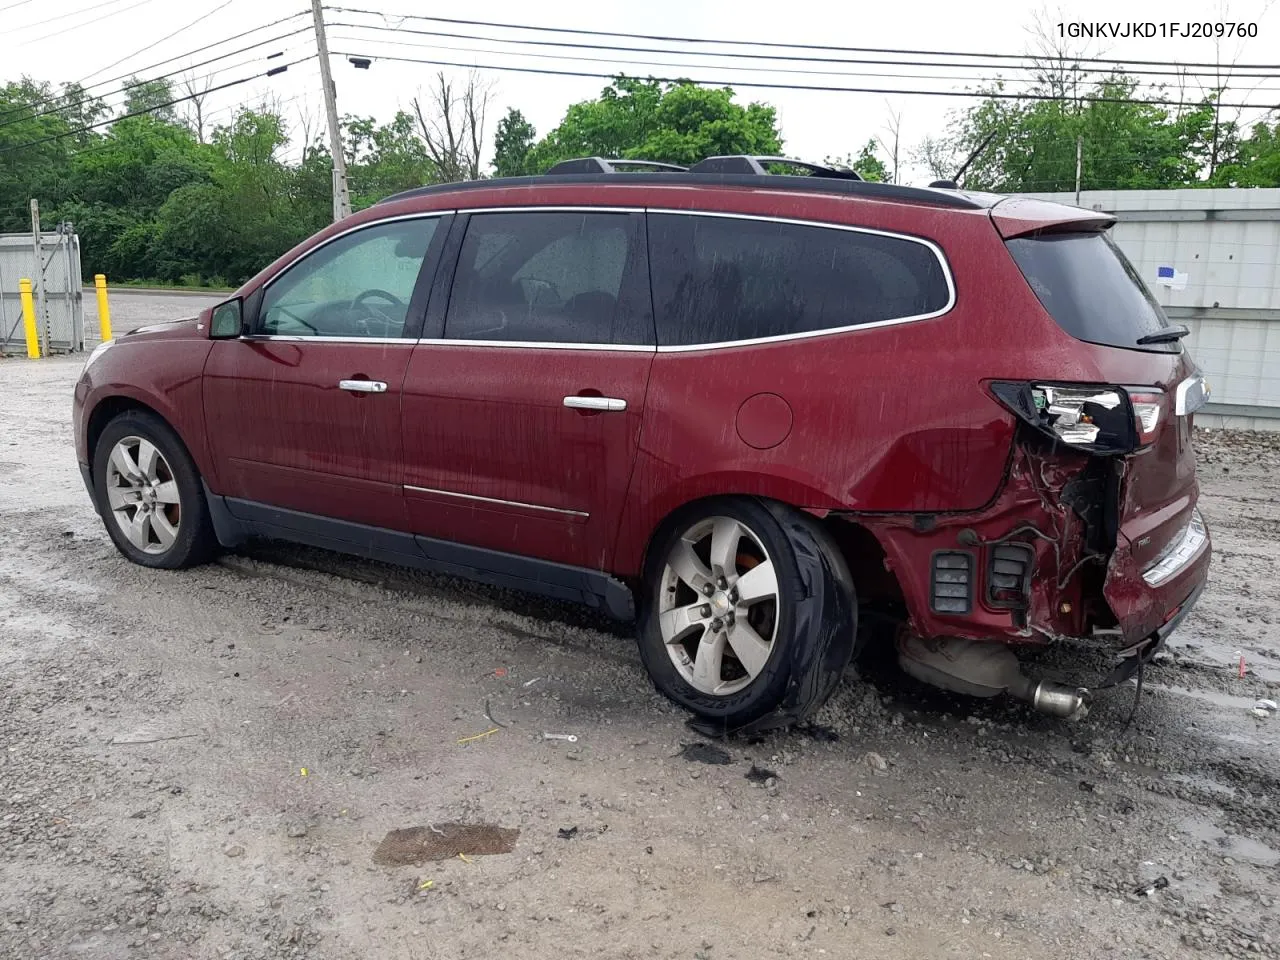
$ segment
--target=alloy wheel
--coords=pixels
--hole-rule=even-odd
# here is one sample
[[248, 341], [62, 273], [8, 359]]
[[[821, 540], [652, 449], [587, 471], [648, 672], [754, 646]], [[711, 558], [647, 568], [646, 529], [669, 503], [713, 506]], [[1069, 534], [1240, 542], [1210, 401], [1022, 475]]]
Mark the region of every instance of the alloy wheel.
[[745, 688], [763, 671], [775, 644], [780, 600], [776, 567], [760, 539], [747, 525], [731, 517], [717, 516], [703, 519], [686, 530], [671, 547], [658, 588], [659, 630], [669, 657], [684, 680], [701, 693], [726, 697]]
[[181, 522], [181, 506], [178, 485], [168, 462], [152, 441], [136, 436], [127, 436], [118, 441], [113, 448], [106, 469], [106, 495], [108, 507], [120, 529], [135, 548], [149, 554], [162, 554], [171, 548], [176, 540]]

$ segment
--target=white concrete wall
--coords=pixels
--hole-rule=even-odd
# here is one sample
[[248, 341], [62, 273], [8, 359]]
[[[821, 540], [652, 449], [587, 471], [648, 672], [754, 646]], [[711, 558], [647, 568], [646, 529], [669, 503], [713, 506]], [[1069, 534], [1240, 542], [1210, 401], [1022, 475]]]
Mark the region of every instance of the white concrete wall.
[[[1171, 318], [1192, 330], [1186, 345], [1211, 384], [1214, 416], [1197, 417], [1197, 423], [1252, 429], [1280, 429], [1280, 189], [1186, 189], [1162, 191], [1088, 191], [1081, 193], [1079, 206], [1117, 214], [1113, 235]], [[1157, 276], [1161, 265], [1186, 275], [1185, 285], [1179, 290]], [[1075, 204], [1075, 194], [1035, 194], [1047, 200]]]

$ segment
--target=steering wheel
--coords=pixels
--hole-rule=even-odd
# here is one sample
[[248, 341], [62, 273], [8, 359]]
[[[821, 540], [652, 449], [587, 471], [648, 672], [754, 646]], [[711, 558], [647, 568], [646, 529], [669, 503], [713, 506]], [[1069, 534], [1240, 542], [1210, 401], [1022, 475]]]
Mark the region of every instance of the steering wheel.
[[349, 310], [349, 315], [354, 314], [358, 308], [362, 308], [367, 315], [354, 318], [354, 323], [367, 335], [373, 335], [371, 324], [380, 324], [383, 328], [380, 335], [389, 336], [393, 331], [397, 334], [403, 329], [404, 317], [393, 317], [377, 305], [365, 302], [371, 298], [383, 299], [394, 307], [405, 308], [405, 304], [395, 295], [379, 288], [372, 288], [362, 292], [352, 300]]

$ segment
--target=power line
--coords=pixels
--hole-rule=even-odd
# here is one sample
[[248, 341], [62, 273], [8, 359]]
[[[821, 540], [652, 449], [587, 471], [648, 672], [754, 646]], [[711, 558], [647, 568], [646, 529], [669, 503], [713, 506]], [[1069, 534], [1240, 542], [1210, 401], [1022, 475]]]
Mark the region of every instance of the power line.
[[[868, 65], [906, 66], [940, 68], [959, 68], [992, 69], [993, 65], [974, 63], [945, 63], [934, 60], [914, 60], [862, 58], [714, 51], [689, 51], [685, 50], [522, 38], [513, 38], [375, 25], [338, 22], [329, 26], [420, 35], [442, 38], [476, 40], [516, 45], [598, 50], [627, 53], [654, 53], [676, 56], [701, 56], [723, 58]], [[1172, 78], [1218, 76], [1220, 75], [1168, 70], [1125, 69], [1124, 74], [1159, 76]], [[1256, 74], [1232, 73], [1236, 77], [1280, 78], [1280, 67], [1271, 67], [1271, 72]], [[1023, 71], [1038, 71], [1043, 69], [1035, 64], [1011, 65], [1011, 69]], [[978, 57], [985, 55], [975, 54], [969, 56]], [[1088, 81], [1081, 75], [1081, 82]], [[988, 79], [984, 76], [972, 79]]]
[[[156, 76], [127, 85], [121, 89], [99, 94], [88, 94], [88, 88], [84, 88], [85, 96], [73, 102], [59, 103], [53, 109], [30, 115], [11, 122], [5, 119], [18, 113], [62, 100], [61, 96], [50, 97], [0, 112], [0, 127], [53, 114], [85, 104], [92, 100], [114, 95], [154, 81], [167, 79], [215, 62], [310, 31], [310, 27], [303, 27], [193, 64], [189, 64], [178, 70]], [[90, 87], [99, 87], [124, 79], [133, 79], [133, 74], [126, 74], [108, 81], [102, 81]], [[203, 49], [210, 49], [230, 42], [225, 40], [207, 46]], [[189, 56], [201, 52], [197, 50], [185, 55]]]
[[27, 4], [34, 1], [32, 0], [18, 0], [15, 2], [0, 8], [0, 14], [16, 8]]
[[167, 35], [149, 43], [143, 47], [109, 64], [87, 77], [87, 79], [127, 61], [147, 50], [176, 36], [229, 6], [234, 0], [225, 0], [221, 4]]
[[[1168, 101], [1110, 97], [1068, 97], [1046, 94], [987, 91], [924, 90], [771, 83], [745, 80], [728, 81], [692, 80], [695, 85], [716, 87], [733, 86], [763, 89], [866, 94], [938, 96], [958, 98], [1080, 102], [1085, 103], [1139, 104], [1165, 107], [1176, 106]], [[465, 63], [384, 55], [376, 58], [381, 60], [468, 69], [491, 70], [546, 75], [579, 77], [612, 80], [617, 79], [618, 73], [600, 73], [490, 64]], [[1262, 106], [1252, 104], [1218, 103], [1220, 107], [1246, 109], [1268, 109]], [[684, 77], [650, 77], [644, 79], [668, 83], [679, 83], [689, 80]], [[333, 51], [338, 56], [364, 56], [364, 54], [347, 51]]]
[[[743, 66], [647, 60], [620, 60], [615, 57], [596, 57], [562, 54], [496, 50], [466, 46], [457, 46], [388, 40], [369, 41], [357, 36], [340, 36], [333, 39], [357, 43], [367, 42], [420, 49], [446, 50], [461, 53], [475, 53], [577, 62], [610, 63], [618, 66], [665, 67], [695, 70], [715, 70], [769, 74], [851, 77], [870, 77], [900, 79], [969, 81], [974, 82], [988, 80], [987, 76], [970, 74], [966, 75], [869, 71], [810, 70], [793, 68], [758, 66]], [[1031, 77], [1014, 77], [1006, 81], [1016, 83], [1036, 83], [1038, 78]], [[426, 31], [399, 31], [433, 36], [454, 37], [463, 35], [449, 34], [436, 34]], [[344, 28], [376, 29], [353, 24], [338, 23], [332, 26]], [[618, 53], [641, 52], [632, 48], [616, 48], [600, 47], [600, 49], [613, 49]], [[1145, 81], [1134, 85], [1160, 88], [1158, 84]], [[1280, 88], [1262, 88], [1256, 88], [1280, 94]], [[693, 53], [692, 56], [719, 56], [715, 54]], [[1280, 80], [1280, 72], [1267, 77]], [[880, 63], [893, 63], [893, 61], [874, 61]], [[666, 51], [680, 55], [681, 51]], [[834, 62], [862, 62], [858, 61], [829, 61]]]
[[212, 87], [199, 93], [176, 98], [150, 107], [53, 135], [35, 140], [0, 148], [0, 155], [26, 149], [80, 134], [130, 118], [149, 114], [205, 95], [248, 83], [261, 78], [275, 75], [291, 67], [315, 58], [317, 54], [311, 54], [305, 57], [274, 67], [270, 71], [241, 78]]
[[62, 36], [67, 33], [75, 31], [109, 18], [125, 13], [152, 2], [154, 0], [138, 0], [128, 6], [110, 11], [98, 17], [79, 23], [24, 41], [28, 44], [37, 43], [56, 36]]
[[[1065, 63], [1084, 63], [1139, 64], [1145, 66], [1191, 67], [1221, 69], [1222, 64], [1137, 59], [1123, 60], [1098, 57], [1077, 57], [1057, 55], [1023, 55], [1000, 53], [983, 53], [807, 44], [746, 40], [733, 40], [669, 36], [530, 25], [407, 14], [335, 6], [324, 8], [333, 11], [379, 17], [383, 19], [421, 20], [467, 26], [478, 26], [505, 29], [608, 37], [676, 43], [763, 47], [783, 49], [820, 50], [854, 53], [868, 53], [939, 57], [1042, 61], [1053, 61]], [[1229, 69], [1274, 69], [1276, 64], [1235, 64]]]
[[64, 13], [57, 16], [51, 17], [9, 28], [9, 32], [18, 32], [35, 27], [42, 27], [52, 23], [118, 3], [124, 0], [105, 0], [103, 2]]
[[[216, 47], [287, 22], [305, 14], [310, 11], [299, 11], [294, 14], [242, 32], [224, 39], [150, 65], [142, 68], [136, 68], [132, 73], [144, 72], [205, 51]], [[88, 75], [78, 82], [79, 85], [119, 63], [108, 65]], [[115, 78], [92, 85], [97, 86], [125, 78], [129, 75], [121, 75]], [[273, 41], [262, 41], [265, 43]]]

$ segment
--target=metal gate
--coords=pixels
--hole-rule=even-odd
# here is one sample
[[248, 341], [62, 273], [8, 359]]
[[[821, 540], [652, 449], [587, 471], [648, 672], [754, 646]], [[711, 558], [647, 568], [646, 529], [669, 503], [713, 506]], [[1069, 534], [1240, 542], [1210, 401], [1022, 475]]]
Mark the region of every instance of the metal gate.
[[[84, 339], [83, 308], [79, 238], [72, 232], [69, 224], [52, 233], [41, 233], [38, 268], [33, 234], [0, 234], [0, 354], [26, 354], [26, 349], [19, 291], [19, 280], [31, 279], [36, 303], [36, 316], [42, 353], [83, 351]], [[43, 298], [39, 296], [41, 271], [43, 275]]]

